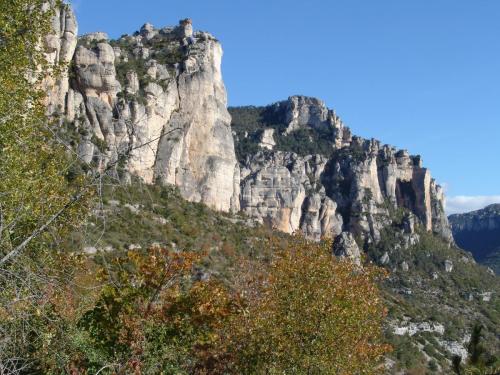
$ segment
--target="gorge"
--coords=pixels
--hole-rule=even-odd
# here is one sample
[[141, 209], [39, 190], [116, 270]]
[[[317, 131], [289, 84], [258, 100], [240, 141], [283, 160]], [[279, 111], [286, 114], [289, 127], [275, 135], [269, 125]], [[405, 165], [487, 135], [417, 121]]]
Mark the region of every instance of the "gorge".
[[329, 248], [336, 256], [352, 258], [357, 265], [377, 265], [388, 271], [388, 279], [381, 283], [388, 314], [385, 334], [395, 349], [385, 362], [388, 372], [406, 375], [405, 369], [424, 368], [434, 373], [449, 373], [453, 355], [466, 357], [471, 328], [477, 321], [485, 327], [485, 337], [493, 347], [496, 342], [498, 280], [488, 269], [477, 264], [471, 255], [457, 246], [445, 210], [444, 190], [432, 177], [421, 157], [375, 140], [356, 136], [337, 114], [318, 98], [296, 95], [266, 106], [227, 107], [227, 95], [221, 70], [222, 46], [214, 36], [206, 32], [194, 31], [191, 19], [181, 20], [177, 26], [157, 28], [147, 22], [135, 33], [112, 40], [103, 31], [78, 36], [77, 21], [69, 6], [61, 6], [53, 20], [53, 33], [46, 37], [47, 57], [52, 66], [62, 65], [64, 69], [57, 79], [45, 82], [48, 93], [48, 113], [57, 124], [61, 137], [79, 157], [73, 174], [105, 173], [114, 195], [104, 194], [85, 226], [74, 242], [90, 257], [165, 246], [175, 251], [201, 249], [209, 254], [205, 268], [197, 269], [196, 278], [204, 280], [214, 275], [229, 278], [232, 271], [231, 254], [245, 254], [263, 262], [268, 260], [267, 250], [255, 246], [266, 236], [286, 237], [297, 232], [314, 241], [333, 240]]

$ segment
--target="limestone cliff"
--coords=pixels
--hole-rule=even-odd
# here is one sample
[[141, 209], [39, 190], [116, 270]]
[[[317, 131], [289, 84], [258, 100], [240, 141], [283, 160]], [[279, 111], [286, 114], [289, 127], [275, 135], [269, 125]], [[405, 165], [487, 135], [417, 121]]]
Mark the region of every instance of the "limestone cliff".
[[[56, 79], [50, 78], [45, 81], [46, 88], [48, 95], [48, 111], [52, 114], [61, 111], [64, 107], [65, 103], [65, 99], [69, 89], [69, 72], [67, 68], [73, 57], [77, 42], [78, 25], [74, 13], [68, 5], [63, 5], [60, 7], [55, 7], [55, 14], [52, 20], [52, 27], [53, 33], [46, 36], [43, 42], [46, 53], [46, 59], [50, 68], [61, 67], [61, 72]], [[53, 5], [53, 1], [46, 4]]]
[[[380, 240], [382, 229], [393, 221], [395, 210], [403, 209], [414, 214], [424, 228], [452, 241], [450, 229], [443, 208], [443, 191], [431, 177], [429, 170], [423, 167], [420, 157], [410, 155], [404, 150], [397, 150], [376, 140], [367, 140], [353, 135], [336, 114], [318, 99], [299, 96], [294, 96], [285, 101], [263, 108], [232, 108], [233, 122], [241, 164], [241, 182], [242, 186], [241, 207], [244, 212], [261, 221], [268, 222], [283, 231], [292, 232], [300, 229], [310, 237], [335, 236], [344, 231], [349, 231], [370, 242]], [[275, 144], [270, 151], [269, 144]], [[275, 136], [270, 141], [269, 134]]]
[[320, 155], [310, 155], [301, 157], [294, 153], [277, 151], [269, 154], [259, 152], [252, 156], [242, 168], [241, 173], [241, 208], [243, 212], [263, 222], [267, 222], [271, 225], [282, 231], [290, 233], [301, 230], [311, 238], [319, 239], [324, 235], [334, 236], [342, 231], [342, 217], [336, 212], [337, 204], [325, 194], [325, 188], [319, 183], [328, 160]]
[[131, 36], [124, 36], [117, 40], [109, 40], [105, 33], [93, 33], [76, 39], [76, 21], [70, 9], [65, 7], [55, 16], [54, 29], [58, 31], [50, 37], [51, 59], [71, 62], [67, 72], [63, 73], [64, 81], [50, 96], [49, 112], [61, 118], [61, 124], [69, 124], [78, 135], [77, 150], [82, 161], [102, 170], [110, 166], [114, 175], [125, 181], [136, 175], [146, 183], [160, 182], [177, 185], [185, 198], [191, 201], [202, 202], [219, 211], [239, 210], [239, 169], [235, 155], [229, 115], [226, 108], [226, 93], [221, 74], [222, 49], [219, 42], [208, 33], [193, 32], [191, 20], [184, 20], [175, 28], [156, 29], [150, 24], [144, 25], [140, 31]]
[[[76, 38], [77, 24], [69, 6], [63, 6], [54, 17], [54, 34], [47, 37], [48, 59], [54, 65], [62, 63], [66, 68], [58, 81], [49, 85], [49, 113], [60, 120], [62, 128], [67, 130], [82, 162], [126, 182], [138, 177], [145, 183], [172, 184], [178, 186], [183, 197], [191, 201], [202, 202], [220, 211], [242, 211], [251, 217], [286, 232], [302, 231], [310, 238], [332, 237], [347, 231], [368, 242], [379, 241], [383, 228], [392, 222], [396, 210], [403, 209], [414, 214], [423, 227], [451, 241], [451, 234], [443, 208], [443, 193], [419, 158], [376, 141], [353, 136], [342, 120], [319, 99], [297, 96], [264, 108], [253, 107], [251, 116], [231, 122], [221, 70], [222, 47], [210, 33], [194, 32], [190, 19], [182, 20], [178, 26], [158, 29], [147, 23], [133, 35], [126, 35], [111, 41], [105, 33], [97, 32]], [[237, 117], [246, 109], [232, 109], [233, 115]]]

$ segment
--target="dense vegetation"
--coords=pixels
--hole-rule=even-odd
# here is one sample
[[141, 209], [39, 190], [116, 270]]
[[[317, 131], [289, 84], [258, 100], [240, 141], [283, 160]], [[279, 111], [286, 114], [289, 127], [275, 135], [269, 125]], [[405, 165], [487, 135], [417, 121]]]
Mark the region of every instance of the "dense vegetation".
[[[74, 262], [57, 265], [72, 268], [64, 287], [60, 286], [47, 302], [52, 311], [39, 313], [43, 323], [44, 314], [49, 314], [51, 321], [49, 339], [41, 346], [35, 345], [30, 348], [31, 367], [42, 373], [163, 373], [167, 374], [244, 373], [336, 373], [340, 370], [373, 374], [388, 347], [382, 343], [381, 333], [385, 310], [375, 281], [384, 274], [378, 269], [369, 267], [360, 273], [350, 262], [341, 262], [332, 257], [329, 243], [312, 244], [299, 237], [276, 235], [265, 227], [248, 228], [240, 219], [214, 212], [202, 205], [184, 202], [174, 188], [135, 184], [131, 186], [107, 185], [103, 192], [102, 203], [85, 230], [81, 230], [62, 243], [61, 248], [69, 252], [80, 247], [79, 241], [90, 241], [100, 248], [111, 243], [115, 248], [89, 256], [73, 255]], [[135, 247], [126, 246], [127, 239], [136, 241]], [[114, 242], [121, 232], [124, 242]], [[153, 239], [162, 242], [146, 244]], [[118, 198], [127, 203], [123, 208]]]
[[[449, 367], [452, 356], [443, 346], [443, 342], [460, 342], [476, 323], [483, 326], [483, 341], [489, 355], [494, 355], [498, 340], [496, 328], [499, 324], [498, 303], [494, 298], [490, 301], [483, 301], [482, 293], [491, 291], [493, 296], [499, 292], [497, 279], [475, 264], [470, 256], [460, 249], [450, 248], [448, 244], [429, 233], [419, 230], [420, 242], [407, 248], [401, 247], [402, 223], [407, 214], [404, 210], [393, 211], [395, 225], [384, 230], [380, 244], [366, 246], [367, 262], [378, 263], [386, 251], [390, 258], [383, 266], [391, 272], [389, 278], [381, 284], [383, 296], [388, 313], [385, 338], [395, 348], [388, 356], [395, 361], [394, 371], [406, 369], [415, 374], [424, 373], [441, 373], [453, 370]], [[135, 183], [130, 187], [106, 186], [102, 210], [107, 214], [104, 219], [99, 211], [96, 218], [91, 220], [85, 231], [73, 237], [73, 248], [92, 245], [102, 249], [112, 246], [111, 254], [123, 254], [130, 245], [139, 245], [145, 250], [155, 242], [172, 249], [181, 250], [200, 249], [205, 255], [197, 270], [197, 275], [202, 278], [213, 275], [226, 286], [241, 285], [241, 275], [238, 270], [247, 269], [250, 274], [263, 272], [273, 260], [273, 255], [290, 246], [294, 238], [258, 225], [250, 226], [247, 218], [213, 212], [202, 204], [190, 203], [182, 200], [175, 189], [166, 187], [146, 186]], [[402, 325], [423, 322], [444, 325], [444, 334], [419, 332], [412, 336], [394, 334], [391, 324]], [[453, 262], [453, 272], [446, 272], [443, 265], [447, 259]], [[406, 272], [402, 267], [404, 261], [409, 266]], [[288, 291], [291, 299], [294, 294]], [[308, 310], [302, 316], [312, 312]]]
[[48, 67], [39, 44], [50, 30], [52, 13], [44, 7], [45, 1], [15, 1], [4, 1], [0, 3], [0, 245], [0, 373], [8, 373], [13, 369], [26, 366], [26, 361], [34, 347], [42, 348], [56, 335], [57, 325], [52, 318], [60, 292], [73, 272], [73, 268], [78, 261], [70, 255], [61, 253], [58, 244], [61, 236], [71, 230], [85, 212], [84, 198], [88, 190], [81, 177], [69, 181], [66, 176], [73, 161], [65, 147], [57, 141], [53, 125], [45, 118], [45, 86], [50, 86], [51, 81], [45, 74], [49, 72], [57, 74], [58, 67]]
[[208, 277], [193, 275], [193, 268], [202, 263], [206, 253], [170, 250], [158, 247], [113, 255], [106, 254], [96, 257], [100, 285], [93, 308], [87, 310], [76, 322], [77, 329], [68, 344], [72, 349], [67, 358], [76, 373], [94, 372], [107, 366], [115, 373], [163, 373], [167, 374], [246, 373], [268, 374], [295, 373], [376, 373], [383, 355], [390, 347], [382, 344], [381, 327], [385, 310], [374, 282], [381, 274], [377, 269], [368, 268], [362, 272], [356, 271], [351, 263], [337, 261], [331, 256], [328, 245], [314, 245], [300, 238], [293, 238], [285, 246], [271, 242], [266, 243], [274, 255], [272, 262], [257, 265], [250, 259], [241, 258], [229, 284], [215, 275]]
[[232, 127], [236, 134], [237, 141], [235, 146], [238, 160], [243, 164], [246, 158], [260, 150], [258, 145], [262, 133], [265, 128], [270, 128], [275, 129], [275, 133], [274, 137], [276, 142], [275, 150], [293, 152], [303, 156], [314, 154], [320, 154], [328, 157], [332, 155], [334, 151], [333, 145], [334, 137], [333, 128], [327, 128], [316, 129], [308, 128], [302, 128], [285, 135], [286, 125], [279, 104], [266, 107], [256, 107], [252, 106], [240, 107], [230, 107], [229, 111], [232, 117]]

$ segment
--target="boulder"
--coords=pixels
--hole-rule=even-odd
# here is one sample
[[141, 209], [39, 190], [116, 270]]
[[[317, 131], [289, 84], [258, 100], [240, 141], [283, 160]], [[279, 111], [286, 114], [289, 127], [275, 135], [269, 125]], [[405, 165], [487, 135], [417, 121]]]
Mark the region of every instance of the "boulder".
[[276, 144], [275, 140], [274, 139], [274, 133], [275, 129], [269, 128], [264, 130], [262, 133], [259, 145], [261, 148], [265, 148], [271, 150], [273, 149]]
[[384, 252], [384, 253], [379, 260], [379, 263], [383, 265], [387, 264], [388, 262], [389, 264], [390, 259], [389, 254], [386, 252]]
[[360, 250], [352, 233], [348, 232], [343, 232], [335, 238], [333, 245], [333, 251], [334, 255], [341, 258], [345, 258], [350, 260], [358, 266], [361, 266], [361, 255]]
[[444, 263], [445, 271], [449, 273], [450, 272], [452, 272], [453, 268], [453, 263], [452, 261], [447, 259], [447, 260], [444, 261]]
[[188, 18], [189, 19], [184, 19], [180, 21], [179, 20], [179, 25], [176, 29], [178, 36], [182, 39], [191, 38], [193, 35], [193, 31], [192, 20]]

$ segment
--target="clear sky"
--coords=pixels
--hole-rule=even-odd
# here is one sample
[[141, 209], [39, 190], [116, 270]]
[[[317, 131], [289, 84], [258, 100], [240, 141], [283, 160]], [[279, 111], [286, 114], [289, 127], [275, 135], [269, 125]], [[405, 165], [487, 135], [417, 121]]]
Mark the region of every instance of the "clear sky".
[[147, 21], [158, 27], [177, 24], [179, 19], [189, 17], [193, 19], [195, 29], [209, 31], [221, 41], [224, 50], [223, 71], [230, 105], [262, 105], [285, 99], [290, 95], [299, 94], [319, 97], [339, 114], [356, 135], [374, 138], [421, 155], [437, 181], [446, 187], [450, 212], [479, 208], [488, 203], [500, 201], [500, 0], [210, 0], [72, 0], [78, 17], [81, 34], [94, 31], [105, 31], [113, 38], [136, 31]]

